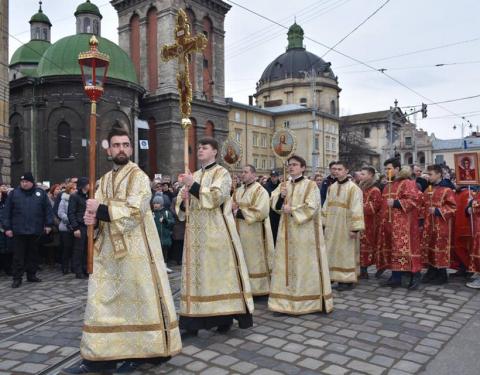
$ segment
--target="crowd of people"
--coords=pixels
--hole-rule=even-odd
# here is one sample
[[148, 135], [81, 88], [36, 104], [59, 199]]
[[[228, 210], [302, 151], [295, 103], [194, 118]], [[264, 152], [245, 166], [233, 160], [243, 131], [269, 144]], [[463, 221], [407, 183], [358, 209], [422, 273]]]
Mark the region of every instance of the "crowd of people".
[[[228, 333], [235, 319], [243, 330], [253, 326], [254, 297], [268, 299], [268, 310], [277, 313], [296, 315], [332, 311], [334, 307], [332, 287], [340, 292], [351, 290], [359, 280], [374, 274], [378, 278], [388, 269], [392, 275], [380, 285], [391, 288], [404, 287], [414, 291], [423, 283], [440, 285], [448, 282], [450, 269], [464, 277], [472, 277], [467, 287], [480, 288], [480, 278], [472, 278], [480, 269], [480, 199], [469, 186], [455, 186], [451, 172], [442, 165], [429, 165], [424, 172], [418, 166], [402, 167], [398, 159], [389, 159], [384, 162], [385, 178], [369, 165], [354, 173], [344, 161], [331, 162], [329, 176], [305, 176], [306, 161], [296, 154], [287, 159], [288, 178], [283, 179], [275, 169], [268, 176], [258, 176], [254, 165], [245, 164], [240, 175], [233, 175], [216, 162], [219, 146], [215, 139], [207, 137], [199, 140], [197, 155], [202, 169], [181, 174], [174, 183], [167, 177], [150, 179], [137, 165], [131, 162], [132, 148], [128, 132], [113, 128], [108, 138], [113, 168], [97, 181], [95, 199], [88, 199], [89, 181], [85, 178], [69, 177], [65, 183], [46, 189], [36, 183], [31, 173], [24, 173], [17, 188], [1, 187], [1, 265], [13, 278], [13, 289], [21, 286], [24, 273], [28, 282], [38, 282], [39, 255], [57, 260], [64, 274], [73, 272], [77, 278], [90, 278], [81, 345], [82, 363], [64, 370], [63, 374], [78, 374], [116, 369], [120, 373], [130, 373], [148, 358], [156, 358], [160, 363], [180, 352], [182, 337], [197, 335], [199, 330], [216, 328], [219, 333]], [[180, 309], [176, 312], [167, 275], [170, 264], [182, 266]], [[86, 275], [87, 228], [91, 224], [96, 228], [92, 275]], [[112, 340], [123, 344], [115, 347], [108, 344]]]

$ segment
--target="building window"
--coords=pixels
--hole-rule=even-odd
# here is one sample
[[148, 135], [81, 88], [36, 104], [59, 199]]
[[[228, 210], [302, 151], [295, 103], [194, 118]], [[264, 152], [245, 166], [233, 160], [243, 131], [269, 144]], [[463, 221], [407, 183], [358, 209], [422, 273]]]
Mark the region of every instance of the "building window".
[[364, 138], [370, 138], [371, 130], [370, 128], [365, 128], [363, 129], [364, 133]]
[[290, 124], [288, 120], [286, 121], [284, 121], [284, 128], [290, 128]]
[[334, 115], [336, 115], [336, 104], [335, 100], [332, 100], [330, 103], [330, 113]]
[[42, 29], [43, 36], [43, 40], [48, 41], [48, 30], [45, 28]]
[[71, 131], [70, 126], [67, 122], [62, 122], [58, 125], [57, 132], [57, 154], [58, 158], [69, 158], [71, 155]]
[[204, 68], [208, 68], [209, 64], [208, 65], [208, 60], [204, 58], [203, 61], [203, 66]]
[[258, 133], [254, 132], [253, 133], [253, 146], [258, 146]]
[[412, 137], [405, 137], [405, 145], [407, 146], [411, 146], [412, 144]]
[[271, 158], [270, 163], [270, 168], [273, 169], [275, 168], [275, 158]]
[[23, 149], [22, 148], [22, 135], [21, 130], [19, 126], [15, 126], [13, 127], [12, 138], [13, 138], [12, 143], [13, 148], [12, 153], [13, 161], [20, 161], [22, 158]]
[[425, 164], [425, 156], [424, 152], [418, 152], [417, 155], [418, 162], [421, 164]]
[[241, 116], [240, 112], [235, 112], [235, 120], [236, 122], [240, 122], [241, 118]]
[[262, 164], [262, 169], [266, 169], [266, 160], [264, 159], [262, 159], [262, 163], [261, 166]]
[[335, 152], [336, 152], [337, 147], [336, 142], [336, 138], [333, 138], [332, 136], [331, 141], [331, 150]]
[[305, 108], [307, 105], [307, 98], [300, 98], [300, 105], [304, 106]]
[[258, 168], [258, 158], [255, 157], [253, 160], [254, 167], [257, 168]]
[[98, 20], [94, 19], [93, 22], [93, 34], [98, 35], [99, 35], [99, 24]]
[[241, 135], [242, 131], [237, 129], [236, 131], [235, 129], [235, 138], [237, 142], [241, 142]]
[[441, 155], [436, 155], [435, 158], [435, 164], [443, 164], [445, 163], [444, 159], [444, 155], [439, 154]]
[[314, 145], [315, 150], [319, 150], [319, 138], [317, 137], [315, 137], [315, 147]]
[[329, 152], [330, 148], [330, 138], [328, 135], [326, 138], [326, 142], [325, 146], [326, 150], [328, 150]]
[[84, 20], [84, 25], [83, 32], [86, 33], [91, 33], [91, 21], [89, 17], [85, 17]]
[[266, 148], [267, 146], [267, 139], [266, 134], [262, 134], [261, 137], [261, 147]]

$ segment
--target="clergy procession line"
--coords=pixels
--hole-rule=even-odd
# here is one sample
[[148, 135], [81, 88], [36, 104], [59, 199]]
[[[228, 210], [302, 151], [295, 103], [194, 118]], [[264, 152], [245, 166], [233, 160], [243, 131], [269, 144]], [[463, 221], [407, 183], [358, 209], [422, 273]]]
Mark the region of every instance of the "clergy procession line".
[[[201, 329], [215, 329], [220, 333], [228, 333], [235, 319], [241, 329], [253, 327], [254, 298], [268, 298], [268, 309], [275, 314], [301, 315], [334, 310], [332, 286], [339, 291], [351, 290], [360, 278], [368, 278], [367, 267], [375, 265], [378, 279], [385, 270], [392, 270], [390, 278], [381, 285], [388, 287], [406, 286], [411, 290], [417, 289], [421, 282], [439, 284], [447, 282], [453, 241], [454, 219], [458, 212], [455, 194], [444, 178], [441, 166], [428, 166], [429, 184], [421, 191], [421, 181], [412, 179], [410, 168], [402, 168], [397, 158], [384, 162], [388, 179], [384, 187], [377, 183], [375, 169], [365, 166], [357, 176], [360, 184], [355, 183], [346, 164], [340, 160], [330, 164], [331, 175], [320, 184], [305, 177], [306, 161], [293, 153], [287, 160], [288, 180], [271, 182], [266, 188], [257, 181], [255, 166], [246, 165], [241, 173], [242, 186], [233, 185], [229, 171], [217, 163], [218, 142], [209, 136], [199, 141], [197, 156], [202, 168], [193, 173], [187, 172], [178, 176], [182, 186], [175, 203], [178, 219], [186, 221], [179, 312], [175, 308], [160, 239], [151, 210], [150, 178], [130, 159], [132, 148], [128, 132], [115, 126], [108, 136], [110, 155], [114, 163], [113, 169], [100, 178], [94, 199], [87, 200], [84, 218], [85, 225], [96, 225], [93, 272], [90, 276], [80, 351], [82, 360], [78, 365], [62, 370], [62, 374], [130, 373], [146, 362], [161, 364], [182, 351], [182, 338], [195, 337]], [[469, 253], [473, 261], [465, 264], [473, 272], [478, 272], [475, 251], [480, 246], [477, 236]], [[467, 202], [463, 215], [478, 215], [479, 202], [475, 199]], [[421, 270], [424, 266], [429, 268], [422, 280]]]

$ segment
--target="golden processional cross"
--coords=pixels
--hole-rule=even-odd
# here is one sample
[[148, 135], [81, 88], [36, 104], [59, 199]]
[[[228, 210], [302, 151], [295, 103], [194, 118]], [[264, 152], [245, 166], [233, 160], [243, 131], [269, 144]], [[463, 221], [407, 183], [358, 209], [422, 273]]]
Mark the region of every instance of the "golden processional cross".
[[[189, 56], [195, 52], [199, 52], [206, 48], [208, 39], [202, 33], [191, 37], [190, 26], [185, 10], [181, 9], [178, 11], [174, 36], [175, 43], [171, 45], [164, 45], [161, 52], [162, 60], [167, 61], [176, 58], [178, 59], [178, 71], [176, 76], [179, 95], [179, 101], [181, 117], [181, 125], [184, 130], [184, 169], [185, 173], [189, 173], [189, 164], [188, 129], [191, 125], [190, 117], [191, 113], [192, 89], [189, 73]], [[187, 266], [190, 265], [190, 251], [188, 234], [189, 220], [189, 199], [184, 199], [186, 229], [185, 230], [185, 253]], [[187, 267], [186, 278], [186, 282], [187, 288], [186, 292], [187, 302], [187, 312], [190, 312], [190, 272]]]

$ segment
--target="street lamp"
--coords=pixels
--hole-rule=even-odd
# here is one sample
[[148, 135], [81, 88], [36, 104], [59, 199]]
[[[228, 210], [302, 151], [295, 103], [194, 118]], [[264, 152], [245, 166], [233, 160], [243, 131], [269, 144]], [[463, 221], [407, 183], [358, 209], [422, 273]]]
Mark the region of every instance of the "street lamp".
[[[108, 55], [97, 50], [98, 41], [93, 34], [89, 42], [90, 50], [85, 52], [81, 52], [78, 57], [78, 61], [80, 66], [85, 93], [89, 97], [91, 104], [89, 131], [89, 198], [93, 199], [95, 195], [95, 184], [96, 180], [95, 173], [96, 151], [96, 103], [102, 95], [104, 91], [104, 85], [109, 64], [110, 59]], [[87, 273], [93, 273], [93, 239], [94, 225], [88, 226], [87, 238], [88, 240]]]
[[[463, 123], [459, 126], [461, 126], [461, 137], [463, 140], [464, 136], [464, 132], [465, 126], [468, 124]], [[468, 128], [472, 129], [473, 127], [471, 123], [467, 120], [469, 124], [468, 127]], [[455, 123], [453, 126], [454, 131], [455, 130], [457, 129], [457, 125]]]

